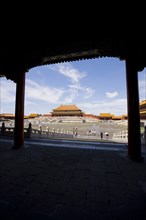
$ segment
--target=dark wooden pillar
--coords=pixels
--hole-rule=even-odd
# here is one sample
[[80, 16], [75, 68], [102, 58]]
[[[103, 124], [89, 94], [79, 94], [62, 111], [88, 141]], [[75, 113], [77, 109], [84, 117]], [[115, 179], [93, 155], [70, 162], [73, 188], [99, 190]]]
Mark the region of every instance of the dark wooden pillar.
[[133, 160], [140, 161], [144, 158], [141, 157], [141, 146], [140, 127], [140, 122], [139, 103], [139, 98], [138, 79], [138, 74], [136, 66], [136, 61], [129, 57], [126, 60], [126, 70], [127, 90], [127, 94], [128, 114], [128, 157]]
[[13, 148], [17, 149], [23, 147], [24, 145], [24, 106], [25, 88], [25, 72], [21, 72], [17, 75], [16, 84], [16, 93], [15, 110], [15, 123], [14, 140], [14, 144]]

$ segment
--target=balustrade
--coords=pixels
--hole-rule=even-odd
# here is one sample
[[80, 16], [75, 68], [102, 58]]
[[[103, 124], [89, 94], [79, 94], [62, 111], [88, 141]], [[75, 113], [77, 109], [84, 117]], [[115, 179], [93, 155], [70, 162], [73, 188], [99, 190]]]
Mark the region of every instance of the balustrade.
[[[52, 130], [47, 127], [46, 130], [43, 130], [41, 126], [37, 129], [32, 128], [31, 122], [30, 124], [29, 122], [28, 128], [24, 128], [24, 137], [30, 138], [33, 137], [40, 137], [45, 138], [54, 137], [59, 138], [63, 137], [62, 138], [66, 137], [73, 138], [73, 133], [72, 135], [69, 131], [65, 131], [57, 129], [55, 131], [54, 127]], [[14, 129], [16, 128], [12, 127], [8, 127], [4, 125], [6, 124], [3, 122], [1, 127], [0, 128], [0, 136], [14, 136]]]

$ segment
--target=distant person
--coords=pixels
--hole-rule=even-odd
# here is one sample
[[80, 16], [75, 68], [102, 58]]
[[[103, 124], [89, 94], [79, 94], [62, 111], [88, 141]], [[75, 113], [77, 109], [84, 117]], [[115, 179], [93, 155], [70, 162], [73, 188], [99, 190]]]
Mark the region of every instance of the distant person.
[[107, 132], [106, 134], [107, 140], [109, 135]]
[[103, 139], [103, 133], [102, 132], [100, 133], [101, 139]]
[[77, 138], [78, 133], [77, 126], [74, 131], [74, 136]]
[[77, 133], [77, 128], [73, 128], [73, 136], [76, 137]]
[[5, 122], [2, 122], [1, 133], [4, 134], [6, 128], [5, 127]]

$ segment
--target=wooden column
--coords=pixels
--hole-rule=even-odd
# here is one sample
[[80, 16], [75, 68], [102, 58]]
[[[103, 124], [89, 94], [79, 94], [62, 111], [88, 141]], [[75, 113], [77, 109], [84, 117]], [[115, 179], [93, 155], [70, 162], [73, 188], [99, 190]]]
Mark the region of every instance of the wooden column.
[[127, 94], [128, 114], [128, 157], [133, 160], [140, 161], [144, 158], [141, 157], [141, 146], [140, 127], [140, 122], [139, 103], [139, 97], [138, 80], [138, 76], [137, 69], [135, 64], [136, 62], [132, 58], [128, 57], [126, 60], [126, 70], [127, 90]]
[[15, 110], [15, 123], [14, 140], [14, 144], [13, 148], [17, 149], [23, 147], [24, 145], [24, 107], [25, 89], [25, 72], [21, 72], [17, 75], [16, 84], [16, 93]]

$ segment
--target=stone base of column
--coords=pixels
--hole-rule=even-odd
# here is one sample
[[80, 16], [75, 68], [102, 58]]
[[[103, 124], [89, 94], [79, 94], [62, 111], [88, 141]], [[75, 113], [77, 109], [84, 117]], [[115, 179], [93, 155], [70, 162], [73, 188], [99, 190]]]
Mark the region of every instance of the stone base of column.
[[143, 162], [144, 161], [144, 157], [141, 157], [140, 155], [140, 157], [128, 155], [128, 158], [133, 161], [138, 162]]
[[20, 146], [15, 145], [10, 148], [12, 149], [18, 149], [27, 148], [27, 146], [25, 145], [18, 145]]

